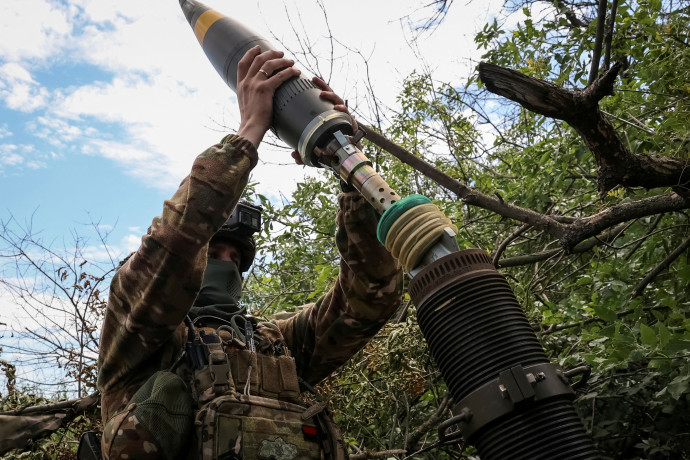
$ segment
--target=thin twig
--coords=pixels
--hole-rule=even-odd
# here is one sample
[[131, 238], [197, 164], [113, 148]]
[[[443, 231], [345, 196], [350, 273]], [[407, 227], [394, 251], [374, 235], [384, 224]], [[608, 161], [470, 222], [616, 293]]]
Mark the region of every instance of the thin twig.
[[608, 17], [606, 30], [606, 35], [604, 40], [605, 44], [604, 62], [603, 67], [604, 71], [608, 70], [610, 66], [611, 50], [612, 39], [615, 26], [615, 20], [617, 12], [618, 0], [612, 0], [611, 10]]
[[503, 241], [498, 247], [495, 252], [493, 256], [492, 264], [498, 268], [498, 263], [501, 256], [509, 244], [521, 235], [532, 226], [524, 224], [514, 232], [505, 239]]
[[640, 247], [643, 243], [655, 230], [658, 225], [661, 221], [664, 215], [660, 214], [655, 218], [650, 227], [648, 231], [643, 238], [639, 239], [636, 244], [625, 257], [625, 260], [629, 260], [632, 256]]
[[659, 264], [647, 274], [644, 278], [635, 288], [632, 292], [631, 297], [634, 298], [640, 296], [647, 285], [653, 281], [655, 277], [659, 275], [664, 270], [668, 268], [671, 264], [674, 261], [684, 253], [690, 246], [690, 235], [671, 253]]
[[601, 54], [604, 39], [606, 18], [607, 0], [599, 0], [596, 35], [589, 78], [588, 85], [591, 85], [598, 77]]
[[445, 413], [452, 400], [450, 393], [446, 391], [435, 413], [425, 421], [406, 438], [405, 442], [405, 446], [408, 452], [414, 447], [415, 447], [423, 435], [439, 422]]
[[[592, 317], [581, 321], [567, 324], [563, 325], [557, 325], [553, 324], [548, 328], [540, 333], [543, 335], [547, 335], [563, 330], [588, 324], [599, 321], [605, 321], [601, 318], [597, 317]], [[663, 305], [658, 306], [650, 307], [642, 309], [644, 312], [648, 312], [656, 310], [664, 309], [668, 309], [670, 307]], [[617, 313], [617, 317], [620, 318], [634, 313], [638, 310], [634, 309], [629, 309], [622, 312]]]

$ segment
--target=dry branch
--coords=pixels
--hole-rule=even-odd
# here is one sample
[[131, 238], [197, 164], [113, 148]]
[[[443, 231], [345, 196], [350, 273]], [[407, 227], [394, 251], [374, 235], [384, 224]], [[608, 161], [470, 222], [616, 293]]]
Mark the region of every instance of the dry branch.
[[686, 251], [690, 248], [690, 237], [688, 237], [670, 254], [660, 263], [649, 272], [640, 283], [636, 286], [631, 295], [633, 298], [641, 295], [646, 286], [653, 281], [655, 277], [670, 266], [672, 262], [682, 255]]
[[607, 5], [607, 0], [599, 0], [599, 5], [598, 9], [596, 34], [595, 43], [592, 55], [592, 61], [588, 83], [591, 84], [596, 80], [599, 72], [599, 65], [604, 41]]
[[498, 246], [494, 253], [492, 258], [492, 262], [494, 266], [498, 267], [500, 259], [503, 253], [510, 243], [520, 236], [531, 227], [526, 224], [524, 224], [501, 242]]
[[425, 434], [432, 428], [439, 424], [452, 400], [449, 392], [446, 392], [443, 397], [436, 412], [428, 419], [424, 422], [407, 437], [405, 441], [405, 445], [408, 453], [416, 448], [418, 443]]
[[594, 156], [598, 166], [598, 190], [602, 195], [618, 185], [629, 187], [643, 187], [648, 189], [660, 187], [677, 187], [680, 192], [687, 192], [690, 181], [690, 160], [650, 155], [640, 155], [631, 153], [622, 141], [615, 128], [599, 110], [598, 102], [607, 95], [612, 94], [614, 81], [622, 67], [622, 63], [616, 63], [599, 78], [582, 90], [570, 91], [546, 81], [525, 75], [519, 72], [488, 63], [479, 63], [479, 75], [489, 91], [519, 103], [522, 107], [541, 115], [565, 121], [576, 130]]
[[402, 455], [406, 454], [406, 451], [401, 449], [394, 449], [390, 450], [376, 452], [366, 451], [351, 455], [348, 457], [352, 460], [360, 460], [376, 458], [389, 458], [394, 455]]
[[453, 192], [467, 204], [475, 206], [494, 212], [499, 215], [520, 221], [545, 231], [558, 239], [564, 232], [564, 226], [550, 216], [544, 215], [529, 209], [519, 207], [478, 191], [452, 178], [425, 161], [415, 156], [407, 150], [391, 141], [379, 133], [372, 127], [366, 127], [366, 138], [378, 146], [395, 156], [404, 163], [409, 165], [435, 182]]
[[[559, 240], [561, 245], [566, 251], [571, 252], [580, 243], [620, 223], [634, 219], [667, 212], [679, 211], [690, 207], [690, 199], [675, 193], [666, 194], [615, 205], [594, 215], [575, 219], [565, 219], [569, 221], [566, 225], [560, 216], [544, 215], [529, 209], [525, 209], [497, 198], [485, 194], [457, 181], [427, 162], [386, 138], [371, 127], [366, 127], [366, 138], [438, 184], [456, 194], [464, 203], [493, 212], [501, 216], [521, 222], [543, 231]], [[502, 261], [498, 266], [503, 266]]]
[[[578, 322], [577, 322], [560, 325], [553, 324], [540, 333], [542, 336], [551, 334], [560, 331], [576, 327], [581, 327], [588, 324], [599, 321], [605, 321], [601, 318], [597, 317], [591, 317]], [[617, 317], [620, 318], [637, 312], [637, 309], [628, 309], [624, 311], [616, 313]], [[670, 307], [663, 305], [662, 305], [645, 308], [641, 311], [648, 312], [664, 309], [668, 309]]]
[[[536, 253], [522, 255], [499, 260], [498, 264], [494, 263], [498, 268], [516, 267], [515, 266], [529, 265], [549, 259], [565, 251], [561, 248], [557, 248]], [[586, 240], [581, 242], [573, 247], [570, 252], [572, 254], [578, 254], [586, 252], [597, 246], [610, 242], [616, 239], [627, 226], [627, 223], [622, 223], [612, 228], [611, 228], [599, 237]]]

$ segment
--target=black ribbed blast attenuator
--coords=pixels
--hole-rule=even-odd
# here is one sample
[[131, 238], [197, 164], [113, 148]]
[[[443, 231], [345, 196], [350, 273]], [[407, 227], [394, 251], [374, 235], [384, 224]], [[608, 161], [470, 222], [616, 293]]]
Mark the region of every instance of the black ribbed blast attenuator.
[[[422, 333], [455, 401], [459, 402], [466, 396], [484, 384], [498, 377], [499, 373], [518, 365], [525, 367], [535, 364], [548, 363], [548, 359], [507, 281], [493, 266], [487, 253], [481, 250], [466, 250], [449, 255], [424, 268], [413, 280], [409, 289], [412, 299], [417, 306], [417, 317]], [[555, 398], [525, 405], [474, 433], [468, 441], [477, 447], [482, 460], [527, 459], [594, 459], [599, 457], [566, 395]]]
[[562, 398], [555, 398], [531, 406], [520, 412], [515, 412], [493, 424], [473, 437], [473, 443], [479, 451], [481, 460], [501, 459], [522, 460], [587, 460], [600, 458], [590, 437], [586, 434], [582, 423], [569, 400]]

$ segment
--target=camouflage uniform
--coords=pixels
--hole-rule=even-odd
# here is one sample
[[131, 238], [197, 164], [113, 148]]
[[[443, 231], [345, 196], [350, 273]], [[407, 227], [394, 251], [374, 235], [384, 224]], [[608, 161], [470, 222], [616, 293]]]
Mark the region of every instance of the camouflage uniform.
[[[206, 262], [208, 242], [236, 205], [258, 158], [256, 148], [245, 139], [231, 135], [201, 154], [173, 197], [165, 202], [162, 215], [155, 218], [140, 247], [115, 274], [111, 284], [107, 311], [101, 337], [98, 380], [104, 422], [126, 409], [135, 393], [159, 371], [168, 369], [179, 354], [186, 340], [184, 320], [199, 290]], [[375, 238], [376, 213], [356, 191], [339, 195], [336, 242], [342, 256], [339, 275], [334, 287], [324, 296], [289, 319], [276, 321], [272, 340], [285, 343], [293, 356], [298, 375], [311, 385], [319, 382], [344, 363], [376, 333], [400, 303], [402, 274], [398, 264]], [[129, 416], [122, 420], [116, 433], [104, 433], [104, 455], [128, 457], [106, 449], [106, 444], [117, 434], [130, 436], [140, 453], [149, 452], [152, 458], [159, 458], [159, 444], [137, 432], [137, 417]]]

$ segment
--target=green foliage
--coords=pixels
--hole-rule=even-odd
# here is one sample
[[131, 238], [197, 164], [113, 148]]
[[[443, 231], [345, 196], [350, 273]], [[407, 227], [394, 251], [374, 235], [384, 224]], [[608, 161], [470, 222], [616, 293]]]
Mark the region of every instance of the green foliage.
[[[348, 435], [347, 440], [353, 452], [370, 451], [374, 452], [388, 450], [398, 446], [405, 446], [416, 431], [437, 412], [446, 391], [445, 386], [430, 356], [415, 317], [415, 309], [411, 306], [407, 318], [397, 323], [388, 324], [366, 347], [337, 372], [320, 385], [318, 389], [328, 396], [329, 405], [336, 416], [336, 420]], [[456, 446], [451, 446], [444, 449], [436, 449], [426, 453], [415, 454], [414, 458], [446, 458], [450, 455], [461, 455]], [[422, 431], [426, 443], [437, 441], [437, 433], [433, 430]], [[409, 448], [410, 455], [420, 450], [422, 434]]]
[[259, 252], [252, 269], [245, 283], [243, 301], [255, 313], [269, 315], [278, 311], [290, 311], [306, 302], [313, 302], [330, 288], [331, 283], [338, 273], [337, 252], [333, 244], [335, 232], [338, 188], [337, 182], [332, 176], [321, 179], [309, 179], [299, 184], [290, 202], [277, 206], [266, 197], [259, 194], [250, 195], [249, 199], [262, 205], [264, 229], [257, 237]]
[[[75, 458], [81, 434], [87, 431], [101, 431], [102, 427], [100, 415], [100, 408], [97, 404], [88, 409], [71, 417], [63, 426], [46, 437], [31, 441], [27, 448], [9, 451], [0, 457], [5, 460], [23, 459], [28, 460], [70, 460]], [[29, 407], [49, 404], [57, 402], [57, 398], [47, 399], [30, 389], [11, 388], [6, 396], [0, 398], [0, 412], [23, 409]], [[64, 418], [64, 413], [58, 416]]]
[[[481, 157], [476, 146], [479, 134], [464, 112], [465, 107], [462, 103], [462, 94], [450, 84], [434, 82], [430, 75], [414, 73], [403, 82], [403, 88], [398, 98], [401, 110], [394, 117], [389, 133], [391, 139], [414, 154], [424, 158], [438, 168], [442, 169], [452, 176], [468, 182], [477, 177], [477, 163]], [[432, 181], [410, 167], [385, 157], [380, 167], [391, 185], [403, 195], [418, 193], [424, 194], [433, 199], [448, 199], [447, 193]]]
[[[688, 458], [690, 441], [687, 433], [690, 353], [690, 272], [687, 253], [676, 259], [644, 288], [641, 296], [632, 296], [642, 279], [689, 236], [690, 225], [687, 212], [661, 214], [624, 223], [609, 240], [592, 245], [590, 250], [573, 254], [554, 253], [554, 257], [503, 269], [551, 359], [567, 368], [587, 364], [593, 372], [575, 405], [603, 453], [613, 458]], [[540, 116], [486, 94], [478, 80], [448, 84], [434, 81], [431, 75], [414, 73], [405, 80], [399, 99], [400, 108], [388, 133], [392, 140], [455, 178], [483, 192], [537, 212], [577, 217], [596, 214], [606, 208], [659, 194], [656, 190], [617, 188], [602, 198], [597, 191], [597, 164], [579, 136], [567, 124]], [[617, 82], [616, 93], [601, 103], [633, 153], [680, 157], [688, 156], [688, 25], [688, 10], [662, 1], [619, 5], [611, 50], [612, 60], [627, 60], [627, 67]], [[435, 371], [417, 352], [423, 349], [418, 333], [409, 330], [413, 315], [405, 323], [390, 325], [377, 339], [324, 386], [340, 422], [356, 450], [383, 451], [405, 445], [408, 428], [430, 418], [440, 403], [444, 388]], [[596, 27], [595, 8], [584, 6], [574, 11], [583, 24], [575, 27], [564, 11], [550, 10], [536, 14], [532, 7], [523, 11], [525, 19], [509, 30], [498, 21], [486, 25], [475, 40], [486, 51], [484, 59], [569, 88], [583, 88], [587, 82]], [[460, 247], [480, 247], [493, 252], [520, 224], [466, 205], [414, 169], [381, 154], [377, 167], [384, 178], [403, 195], [420, 192], [434, 199], [461, 226]], [[539, 231], [526, 230], [501, 254], [504, 260], [558, 249], [558, 242]], [[435, 449], [429, 459], [447, 455], [458, 458], [472, 454]], [[406, 358], [409, 363], [423, 363], [422, 380], [402, 363]], [[410, 343], [394, 342], [395, 331], [404, 331]], [[429, 430], [428, 444], [434, 444], [434, 430]], [[485, 134], [486, 123], [493, 128], [491, 137]], [[494, 139], [492, 146], [482, 144], [486, 137]]]
[[[585, 363], [593, 367], [593, 375], [577, 405], [601, 450], [614, 458], [680, 458], [690, 456], [687, 429], [687, 373], [690, 344], [688, 337], [689, 308], [687, 252], [654, 278], [638, 298], [631, 295], [643, 278], [689, 236], [687, 212], [629, 221], [618, 233], [614, 243], [598, 244], [591, 251], [566, 256], [560, 255], [532, 264], [505, 270], [529, 318], [539, 326], [547, 352], [566, 368]], [[651, 2], [621, 2], [618, 8], [611, 56], [628, 62], [613, 96], [603, 99], [601, 106], [617, 124], [622, 137], [633, 153], [688, 157], [688, 78], [690, 67], [687, 29], [690, 21], [687, 5]], [[544, 213], [548, 212], [576, 217], [594, 214], [610, 206], [657, 194], [655, 190], [619, 189], [599, 198], [596, 187], [596, 165], [577, 134], [567, 125], [513, 107], [504, 109], [494, 122], [501, 128], [488, 159], [503, 176], [494, 175], [485, 193], [497, 188], [506, 201]], [[564, 13], [532, 14], [533, 10], [524, 11], [526, 17], [513, 31], [502, 28], [498, 21], [487, 25], [475, 40], [486, 52], [483, 59], [570, 88], [583, 88], [587, 83], [596, 19], [595, 7], [576, 6], [575, 12], [585, 25], [576, 28]], [[554, 249], [554, 242], [540, 233], [527, 231], [504, 251], [504, 259]], [[472, 227], [489, 249], [513, 231], [501, 228], [493, 221]]]

